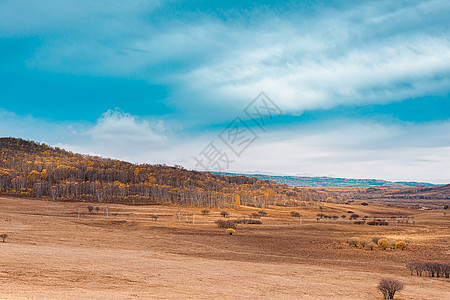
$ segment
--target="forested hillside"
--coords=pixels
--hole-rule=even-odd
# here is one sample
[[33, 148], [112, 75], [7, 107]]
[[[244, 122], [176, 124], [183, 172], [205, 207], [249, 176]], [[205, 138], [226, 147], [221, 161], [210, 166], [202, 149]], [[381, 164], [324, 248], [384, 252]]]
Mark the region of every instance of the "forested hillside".
[[136, 164], [94, 156], [75, 154], [71, 152], [26, 140], [11, 138], [0, 138], [0, 193], [7, 194], [56, 200], [102, 202], [132, 204], [147, 204], [170, 203], [174, 204], [213, 207], [230, 207], [241, 204], [264, 207], [270, 204], [283, 205], [298, 205], [310, 201], [325, 201], [327, 194], [304, 188], [291, 187], [244, 176], [227, 176], [188, 170], [181, 167], [171, 167], [162, 165]]

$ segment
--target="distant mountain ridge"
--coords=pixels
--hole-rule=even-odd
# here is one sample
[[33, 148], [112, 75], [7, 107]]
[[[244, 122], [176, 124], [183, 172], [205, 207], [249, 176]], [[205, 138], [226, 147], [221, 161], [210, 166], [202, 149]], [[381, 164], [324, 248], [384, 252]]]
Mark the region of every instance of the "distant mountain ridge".
[[405, 187], [424, 186], [428, 187], [435, 186], [434, 184], [422, 182], [395, 182], [378, 179], [354, 179], [344, 178], [322, 177], [313, 177], [291, 176], [276, 175], [254, 174], [219, 172], [213, 172], [216, 174], [231, 176], [242, 176], [253, 177], [262, 180], [267, 180], [274, 181], [279, 184], [285, 184], [293, 186], [306, 187], [316, 187], [320, 186], [339, 187], [379, 187], [383, 186], [388, 187]]

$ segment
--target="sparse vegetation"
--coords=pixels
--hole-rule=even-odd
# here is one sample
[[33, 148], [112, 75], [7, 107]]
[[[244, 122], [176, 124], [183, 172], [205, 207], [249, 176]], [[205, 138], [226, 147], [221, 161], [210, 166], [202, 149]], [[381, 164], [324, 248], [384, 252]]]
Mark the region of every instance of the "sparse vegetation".
[[384, 299], [394, 299], [394, 297], [395, 293], [402, 290], [404, 286], [403, 283], [397, 280], [390, 278], [386, 278], [381, 280], [377, 287], [377, 289], [381, 291], [384, 297]]

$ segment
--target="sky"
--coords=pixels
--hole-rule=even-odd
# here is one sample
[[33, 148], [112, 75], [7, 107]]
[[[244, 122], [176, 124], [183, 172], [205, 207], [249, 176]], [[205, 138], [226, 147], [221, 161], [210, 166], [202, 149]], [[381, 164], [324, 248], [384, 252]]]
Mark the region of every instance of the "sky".
[[140, 163], [181, 165], [189, 169], [310, 176], [322, 176], [450, 183], [450, 2], [442, 0], [418, 1], [223, 1], [132, 0], [128, 1], [42, 0], [1, 0], [0, 5], [0, 136], [24, 138], [86, 154], [92, 154]]

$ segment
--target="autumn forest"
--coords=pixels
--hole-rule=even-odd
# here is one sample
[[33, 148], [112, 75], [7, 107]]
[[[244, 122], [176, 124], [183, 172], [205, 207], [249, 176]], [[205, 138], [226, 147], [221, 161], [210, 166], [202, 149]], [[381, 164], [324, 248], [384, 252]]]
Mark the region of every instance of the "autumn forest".
[[76, 154], [59, 148], [15, 138], [0, 138], [0, 193], [10, 195], [50, 199], [61, 201], [82, 201], [136, 205], [151, 204], [170, 204], [203, 207], [232, 207], [240, 205], [263, 207], [270, 205], [297, 206], [319, 201], [324, 201], [328, 194], [304, 188], [291, 187], [244, 176], [227, 176], [188, 170], [180, 166], [175, 167], [162, 165], [136, 164], [95, 156]]

